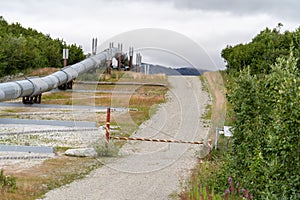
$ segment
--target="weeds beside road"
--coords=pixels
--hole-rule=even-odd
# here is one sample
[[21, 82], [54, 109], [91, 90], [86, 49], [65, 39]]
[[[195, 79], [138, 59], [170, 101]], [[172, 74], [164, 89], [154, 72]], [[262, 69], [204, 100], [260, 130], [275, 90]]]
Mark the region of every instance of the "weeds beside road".
[[[221, 135], [218, 144], [218, 149], [212, 151], [209, 161], [207, 157], [201, 158], [199, 163], [195, 167], [192, 171], [192, 174], [188, 180], [186, 185], [183, 189], [183, 191], [180, 196], [182, 200], [201, 200], [212, 199], [214, 200], [223, 199], [223, 197], [214, 193], [213, 188], [207, 188], [207, 182], [212, 182], [211, 178], [211, 174], [218, 171], [222, 164], [222, 158], [223, 154], [226, 150], [225, 143], [225, 139]], [[223, 81], [222, 72], [217, 71], [215, 72], [205, 72], [203, 76], [199, 78], [206, 87], [211, 97], [212, 105], [207, 107], [206, 115], [202, 116], [203, 120], [210, 120], [210, 138], [215, 140], [215, 131], [217, 127], [222, 128], [226, 122], [226, 104], [225, 89]]]

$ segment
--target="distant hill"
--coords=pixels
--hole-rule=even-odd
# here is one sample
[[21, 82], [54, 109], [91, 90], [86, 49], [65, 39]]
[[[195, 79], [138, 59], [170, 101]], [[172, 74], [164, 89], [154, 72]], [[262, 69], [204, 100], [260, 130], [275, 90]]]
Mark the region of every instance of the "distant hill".
[[165, 74], [170, 76], [170, 75], [174, 76], [175, 75], [189, 75], [198, 76], [204, 73], [206, 71], [198, 69], [189, 67], [174, 68], [170, 68], [159, 65], [153, 65], [145, 63], [142, 63], [141, 72], [144, 73], [145, 73], [144, 69], [145, 69], [144, 65], [150, 65], [149, 72], [151, 74]]

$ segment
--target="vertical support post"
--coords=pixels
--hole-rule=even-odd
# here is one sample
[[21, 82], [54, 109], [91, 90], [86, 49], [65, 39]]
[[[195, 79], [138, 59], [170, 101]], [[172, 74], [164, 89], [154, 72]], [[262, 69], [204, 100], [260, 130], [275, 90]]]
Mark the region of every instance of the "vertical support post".
[[108, 107], [107, 110], [106, 126], [106, 142], [105, 140], [106, 144], [106, 147], [108, 147], [109, 140], [110, 136], [110, 107]]
[[139, 54], [139, 62], [138, 67], [139, 65], [138, 72], [140, 72], [141, 65], [142, 57], [140, 53]]
[[133, 56], [130, 56], [129, 61], [129, 69], [131, 72], [132, 68], [133, 60]]
[[107, 60], [107, 74], [110, 75], [111, 75], [111, 60]]
[[97, 51], [97, 38], [95, 38], [94, 51], [94, 55], [96, 55]]
[[118, 57], [118, 71], [121, 71], [121, 54], [119, 52]]
[[[136, 57], [136, 72], [140, 72], [141, 62], [142, 57], [139, 52], [138, 54], [137, 52]], [[145, 66], [144, 69], [146, 69]]]
[[216, 134], [215, 145], [215, 149], [217, 149], [218, 141], [219, 129], [220, 128], [216, 127]]
[[136, 72], [138, 72], [138, 71], [139, 65], [138, 67], [139, 63], [138, 62], [139, 58], [139, 54], [136, 54]]
[[122, 53], [121, 55], [122, 51], [122, 44], [119, 44], [118, 42], [118, 71], [121, 71], [121, 57]]
[[96, 39], [92, 38], [92, 55], [94, 55], [94, 52], [95, 40]]
[[63, 52], [63, 66], [66, 67], [67, 65], [67, 61], [69, 52], [67, 48], [66, 50], [64, 47]]
[[208, 161], [212, 160], [211, 159], [211, 157], [212, 145], [211, 147], [212, 143], [212, 141], [210, 138], [208, 141], [208, 148], [209, 152], [208, 157]]
[[133, 47], [130, 47], [129, 50], [129, 70], [131, 71], [132, 70], [133, 60]]
[[96, 55], [97, 51], [97, 38], [92, 38], [92, 55]]
[[107, 74], [110, 75], [111, 75], [111, 71], [112, 57], [112, 49], [111, 48], [113, 48], [113, 44], [111, 43], [110, 42], [110, 47], [109, 51], [108, 51], [107, 66]]
[[228, 149], [229, 145], [229, 138], [231, 137], [226, 137], [226, 151]]
[[63, 66], [66, 67], [67, 65], [67, 59], [64, 59], [64, 61]]
[[38, 99], [38, 103], [40, 104], [41, 103], [42, 95], [43, 94], [39, 94]]

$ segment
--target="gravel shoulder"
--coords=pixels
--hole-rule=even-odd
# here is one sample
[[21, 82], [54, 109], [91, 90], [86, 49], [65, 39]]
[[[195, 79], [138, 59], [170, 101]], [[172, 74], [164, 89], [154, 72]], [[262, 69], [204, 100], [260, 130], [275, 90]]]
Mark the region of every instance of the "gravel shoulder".
[[[180, 192], [180, 187], [181, 181], [187, 177], [197, 161], [197, 153], [205, 154], [205, 146], [201, 145], [160, 143], [144, 142], [127, 142], [120, 151], [120, 156], [116, 158], [112, 158], [102, 159], [104, 166], [96, 170], [84, 179], [76, 181], [64, 187], [50, 191], [45, 195], [45, 199], [69, 199], [107, 199], [119, 200], [132, 199], [174, 199], [176, 195], [170, 195]], [[169, 92], [167, 93], [168, 101], [160, 106], [152, 118], [141, 125], [139, 130], [132, 135], [132, 137], [142, 137], [164, 139], [171, 139], [192, 141], [207, 140], [209, 129], [204, 127], [201, 121], [201, 116], [205, 111], [205, 107], [209, 99], [208, 94], [201, 89], [201, 84], [199, 77], [185, 76], [170, 76], [169, 81], [171, 86]]]

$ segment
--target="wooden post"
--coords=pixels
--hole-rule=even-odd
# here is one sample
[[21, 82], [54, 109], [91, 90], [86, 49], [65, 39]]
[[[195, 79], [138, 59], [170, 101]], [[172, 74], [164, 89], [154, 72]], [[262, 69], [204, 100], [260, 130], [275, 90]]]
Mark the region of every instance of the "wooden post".
[[133, 47], [129, 47], [129, 70], [131, 71], [133, 67], [133, 50], [134, 52]]
[[63, 63], [63, 67], [66, 67], [67, 65], [67, 59], [62, 60], [65, 61]]
[[215, 138], [216, 136], [215, 141], [215, 149], [217, 150], [218, 141], [219, 129], [220, 128], [216, 127], [216, 134]]
[[228, 150], [229, 144], [229, 137], [226, 137], [226, 150]]
[[208, 141], [208, 150], [209, 148], [208, 161], [212, 160], [211, 159], [211, 154], [212, 148], [211, 144], [212, 146], [212, 141], [210, 138]]
[[133, 61], [133, 56], [130, 56], [129, 61], [129, 69], [131, 72], [133, 63], [132, 59]]
[[106, 126], [106, 147], [108, 147], [108, 145], [110, 134], [110, 107], [108, 107], [107, 110]]

